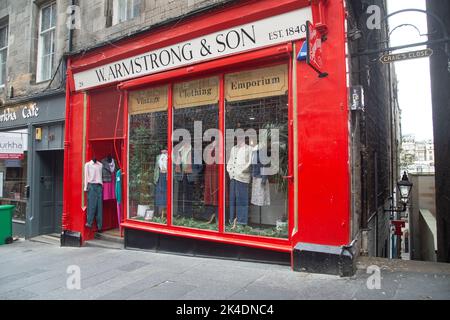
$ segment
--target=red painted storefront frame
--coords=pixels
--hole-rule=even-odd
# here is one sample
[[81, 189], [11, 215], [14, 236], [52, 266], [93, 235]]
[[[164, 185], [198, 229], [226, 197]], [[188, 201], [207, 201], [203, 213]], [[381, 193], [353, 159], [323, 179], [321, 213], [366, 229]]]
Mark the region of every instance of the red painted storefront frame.
[[[225, 233], [222, 218], [219, 224], [219, 231], [196, 230], [180, 227], [169, 227], [128, 220], [123, 223], [123, 227], [173, 235], [286, 252], [290, 252], [298, 242], [337, 246], [348, 244], [350, 240], [350, 187], [348, 113], [345, 57], [345, 14], [342, 0], [328, 1], [321, 9], [313, 3], [314, 22], [327, 23], [328, 39], [323, 45], [324, 70], [329, 73], [329, 78], [319, 79], [316, 72], [302, 62], [295, 63], [296, 79], [292, 78], [294, 73], [292, 59], [299, 52], [301, 41], [295, 43], [295, 53], [291, 43], [231, 56], [195, 65], [114, 84], [113, 91], [117, 85], [123, 92], [124, 124], [124, 141], [122, 153], [122, 167], [127, 169], [128, 90], [182, 79], [221, 73], [233, 66], [245, 65], [264, 66], [267, 62], [284, 56], [289, 66], [289, 91], [290, 147], [298, 153], [297, 164], [290, 156], [289, 167], [291, 174], [298, 173], [294, 178], [298, 183], [298, 213], [291, 204], [289, 214], [290, 236], [289, 240]], [[176, 26], [163, 27], [150, 33], [136, 36], [113, 46], [106, 46], [81, 55], [72, 56], [68, 63], [68, 69], [65, 155], [63, 229], [81, 232], [83, 240], [92, 238], [93, 234], [84, 228], [85, 208], [81, 208], [82, 188], [82, 165], [87, 159], [82, 157], [84, 140], [82, 132], [84, 93], [74, 91], [73, 73], [78, 72], [164, 46], [191, 39], [195, 37], [293, 10], [309, 5], [309, 1], [299, 0], [262, 0], [258, 1], [247, 1], [187, 20]], [[297, 120], [297, 145], [294, 145], [293, 121]], [[292, 235], [295, 214], [298, 220], [298, 231]], [[169, 101], [168, 120], [172, 121], [171, 101]], [[289, 195], [292, 205], [294, 196], [294, 188], [290, 188]], [[225, 173], [221, 169], [220, 182], [224, 186]], [[294, 100], [298, 101], [297, 112], [294, 115]], [[125, 208], [128, 200], [124, 191], [123, 203]], [[167, 212], [168, 224], [171, 224], [171, 212]], [[224, 106], [221, 102], [218, 113], [223, 113]], [[127, 182], [125, 169], [123, 181]], [[218, 127], [223, 130], [223, 122]], [[220, 96], [223, 103], [223, 91]]]

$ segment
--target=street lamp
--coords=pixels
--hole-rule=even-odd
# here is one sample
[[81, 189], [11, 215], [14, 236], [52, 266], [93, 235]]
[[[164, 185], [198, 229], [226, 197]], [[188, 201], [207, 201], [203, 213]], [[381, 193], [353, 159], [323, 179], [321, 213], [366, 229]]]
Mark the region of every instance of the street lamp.
[[397, 183], [398, 191], [399, 189], [401, 199], [400, 199], [402, 203], [406, 205], [407, 201], [408, 202], [410, 194], [412, 189], [413, 183], [409, 181], [406, 171], [405, 171], [402, 177], [402, 180]]
[[406, 212], [408, 200], [413, 186], [413, 183], [409, 181], [406, 171], [405, 171], [403, 175], [401, 180], [397, 183], [397, 187], [399, 191], [400, 197], [400, 201], [402, 205], [401, 207], [395, 207], [393, 206], [389, 209], [384, 209], [385, 212], [398, 213]]

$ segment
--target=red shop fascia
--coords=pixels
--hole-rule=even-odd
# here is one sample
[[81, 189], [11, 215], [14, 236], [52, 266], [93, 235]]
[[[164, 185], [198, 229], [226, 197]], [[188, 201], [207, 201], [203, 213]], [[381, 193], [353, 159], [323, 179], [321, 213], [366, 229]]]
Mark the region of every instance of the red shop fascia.
[[[101, 155], [113, 153], [122, 169], [123, 209], [121, 225], [125, 235], [125, 247], [132, 247], [140, 241], [129, 241], [126, 237], [143, 237], [142, 243], [163, 243], [154, 239], [182, 239], [188, 243], [215, 245], [220, 249], [207, 252], [230, 250], [238, 256], [253, 249], [260, 256], [266, 252], [268, 257], [277, 254], [289, 260], [293, 268], [314, 271], [327, 255], [332, 255], [330, 270], [335, 269], [343, 254], [343, 247], [352, 242], [351, 236], [349, 148], [349, 115], [346, 74], [345, 6], [342, 0], [261, 0], [238, 2], [184, 19], [175, 24], [169, 24], [84, 53], [71, 56], [68, 62], [66, 109], [63, 233], [79, 235], [80, 244], [94, 237], [94, 232], [86, 227], [87, 196], [83, 189], [83, 177], [84, 163], [90, 160], [94, 152]], [[213, 75], [220, 76], [219, 120], [224, 118], [224, 74], [233, 71], [261, 67], [282, 62], [288, 66], [289, 153], [288, 224], [288, 239], [282, 239], [227, 233], [224, 224], [224, 194], [219, 197], [219, 222], [217, 231], [199, 230], [173, 225], [171, 215], [171, 186], [168, 187], [167, 225], [131, 220], [127, 218], [128, 188], [128, 96], [133, 90], [168, 84], [168, 141], [171, 141], [172, 121], [171, 94], [174, 82]], [[175, 45], [254, 23], [257, 29], [260, 21], [271, 30], [262, 30], [273, 42], [263, 40], [260, 45], [221, 55], [201, 57], [196, 61], [115, 79], [98, 73], [106, 66]], [[328, 77], [319, 77], [317, 71], [305, 62], [296, 59], [306, 39], [304, 35], [289, 35], [289, 31], [280, 28], [272, 22], [286, 14], [298, 14], [298, 26], [303, 26], [308, 19], [328, 38], [322, 45], [322, 63]], [[104, 216], [104, 229], [118, 227], [115, 214]], [[223, 169], [218, 182], [224, 186], [225, 173]], [[169, 156], [168, 176], [170, 181], [172, 157]], [[224, 131], [223, 121], [219, 121], [219, 130]], [[172, 148], [170, 142], [168, 148], [170, 156]]]

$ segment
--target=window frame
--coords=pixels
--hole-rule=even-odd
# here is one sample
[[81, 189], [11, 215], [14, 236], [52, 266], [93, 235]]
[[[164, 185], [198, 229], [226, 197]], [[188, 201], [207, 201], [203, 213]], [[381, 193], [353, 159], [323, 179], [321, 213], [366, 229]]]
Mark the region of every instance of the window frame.
[[[39, 8], [39, 16], [38, 39], [37, 61], [36, 76], [36, 83], [45, 82], [51, 80], [52, 76], [54, 62], [56, 42], [56, 25], [57, 16], [55, 13], [55, 21], [52, 21], [53, 14], [53, 10], [57, 10], [56, 9], [57, 4], [55, 0], [44, 5]], [[44, 57], [43, 51], [44, 43], [44, 36], [50, 32], [51, 38], [51, 47], [53, 48], [53, 52], [50, 54], [46, 54], [46, 56], [51, 56], [50, 71], [50, 76], [44, 79], [42, 76], [43, 68], [42, 64], [42, 60]], [[51, 7], [51, 14], [50, 16], [51, 26], [53, 22], [55, 24], [46, 30], [42, 30], [43, 13], [44, 9]]]
[[[1, 202], [8, 202], [4, 204], [11, 204], [16, 205], [16, 209], [13, 213], [12, 221], [16, 224], [26, 224], [27, 218], [26, 210], [28, 206], [30, 198], [24, 197], [21, 196], [19, 199], [11, 198], [5, 196], [5, 182], [7, 182], [7, 172], [2, 170], [3, 174], [4, 174], [3, 179], [4, 177], [3, 184], [4, 182], [3, 191], [3, 197], [0, 197]], [[28, 167], [30, 159], [29, 145], [30, 141], [29, 136], [29, 131], [27, 127], [21, 127], [8, 129], [0, 130], [0, 133], [7, 134], [20, 134], [22, 138], [25, 137], [26, 141], [26, 150], [24, 150], [23, 157], [20, 161], [24, 161], [26, 163], [21, 167], [23, 171], [24, 169], [26, 174], [25, 174], [20, 178], [16, 180], [20, 184], [29, 185], [28, 174]], [[17, 204], [21, 204], [25, 206], [25, 219], [23, 220], [16, 217], [16, 212], [18, 208]], [[8, 159], [0, 159], [0, 161], [6, 160]], [[19, 194], [24, 194], [19, 192]]]
[[[142, 1], [140, 0], [112, 0], [112, 11], [111, 24], [112, 26], [128, 21], [132, 20], [136, 18], [141, 14], [142, 10]], [[135, 1], [140, 1], [139, 5], [140, 9], [138, 13], [134, 12], [135, 6]], [[123, 13], [119, 10], [121, 2], [122, 4], [123, 2], [124, 6]], [[119, 15], [124, 13], [126, 17], [122, 17]]]
[[4, 88], [6, 86], [7, 78], [7, 66], [9, 51], [9, 23], [7, 22], [3, 22], [5, 23], [0, 23], [0, 29], [6, 28], [6, 46], [2, 47], [0, 47], [0, 52], [2, 51], [6, 51], [6, 55], [5, 56], [6, 58], [4, 63], [3, 64], [5, 68], [5, 79], [3, 79], [3, 84], [2, 82], [1, 73], [2, 63], [0, 63], [0, 88]]
[[[293, 158], [294, 150], [293, 146], [292, 107], [292, 70], [291, 66], [292, 52], [288, 49], [288, 54], [282, 57], [278, 57], [274, 60], [269, 59], [257, 60], [251, 59], [249, 64], [242, 65], [238, 63], [230, 65], [224, 70], [213, 69], [193, 75], [182, 74], [171, 78], [170, 71], [164, 73], [168, 76], [162, 78], [158, 77], [157, 81], [149, 81], [144, 84], [124, 90], [125, 111], [124, 118], [126, 122], [125, 130], [127, 137], [125, 144], [126, 149], [124, 155], [126, 163], [124, 167], [128, 173], [129, 167], [129, 141], [130, 133], [129, 129], [130, 117], [128, 110], [128, 96], [132, 91], [164, 85], [168, 85], [168, 99], [169, 103], [168, 114], [168, 151], [171, 156], [173, 148], [171, 141], [173, 132], [174, 118], [173, 88], [176, 83], [217, 76], [219, 80], [219, 129], [222, 133], [222, 138], [225, 139], [225, 75], [237, 72], [262, 68], [284, 64], [288, 66], [288, 127], [289, 147], [288, 163], [289, 177], [287, 196], [288, 202], [287, 210], [288, 226], [288, 238], [280, 238], [230, 232], [225, 231], [225, 191], [227, 187], [225, 183], [226, 176], [225, 141], [222, 141], [221, 150], [222, 150], [219, 181], [220, 188], [219, 209], [219, 221], [217, 230], [196, 229], [173, 224], [172, 216], [173, 200], [173, 158], [169, 156], [168, 166], [169, 170], [168, 174], [167, 219], [165, 224], [148, 221], [142, 222], [129, 218], [129, 177], [127, 173], [124, 180], [126, 184], [124, 191], [124, 223], [141, 227], [145, 229], [168, 230], [168, 232], [176, 231], [207, 235], [222, 238], [232, 238], [253, 239], [260, 242], [266, 242], [282, 244], [290, 243], [292, 239], [292, 231], [295, 225], [293, 212], [294, 202], [292, 197], [294, 189], [293, 179], [289, 179], [293, 174]], [[205, 65], [210, 64], [206, 61]]]

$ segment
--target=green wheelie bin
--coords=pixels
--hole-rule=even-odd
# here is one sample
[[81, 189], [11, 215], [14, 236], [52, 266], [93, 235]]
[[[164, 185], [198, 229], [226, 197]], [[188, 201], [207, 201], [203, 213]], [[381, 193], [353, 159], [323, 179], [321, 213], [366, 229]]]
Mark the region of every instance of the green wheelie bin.
[[13, 214], [15, 207], [14, 205], [0, 205], [0, 245], [7, 244], [9, 244], [13, 242], [12, 233], [12, 220]]

